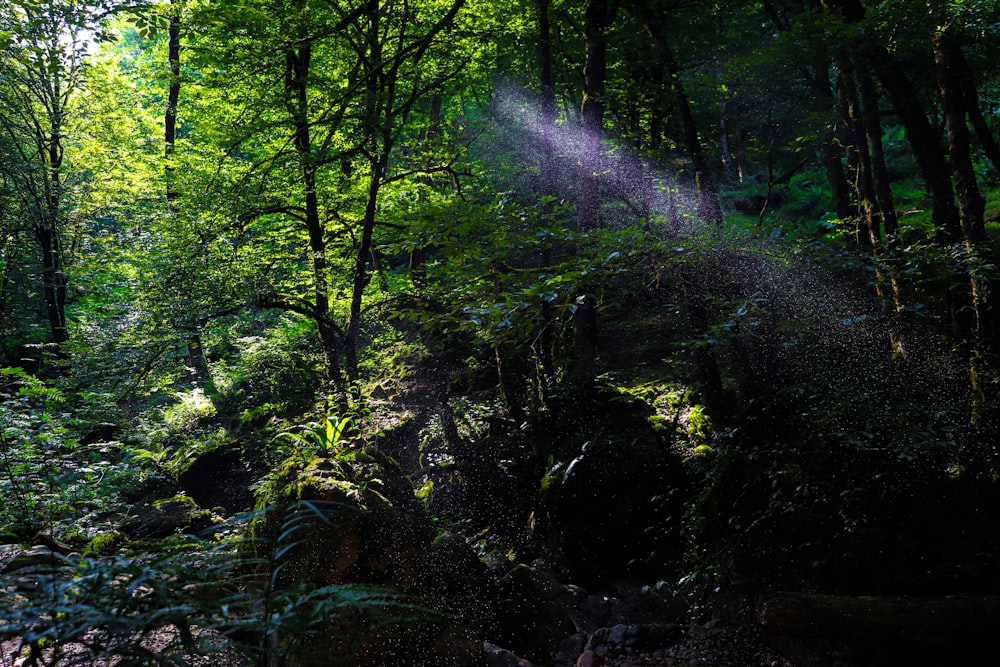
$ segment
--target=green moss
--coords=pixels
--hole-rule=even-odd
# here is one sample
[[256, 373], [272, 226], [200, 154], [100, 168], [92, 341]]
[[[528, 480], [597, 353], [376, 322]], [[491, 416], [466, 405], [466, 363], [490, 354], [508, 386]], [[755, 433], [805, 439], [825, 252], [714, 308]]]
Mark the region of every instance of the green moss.
[[547, 474], [542, 477], [540, 484], [540, 487], [543, 492], [551, 488], [553, 485], [557, 483], [557, 477]]
[[122, 537], [119, 533], [113, 532], [99, 534], [92, 538], [82, 552], [83, 558], [93, 558], [106, 556], [114, 552], [122, 542]]
[[647, 421], [654, 431], [658, 434], [662, 435], [667, 434], [671, 431], [670, 422], [662, 415], [657, 414], [649, 417]]
[[189, 506], [196, 509], [198, 507], [195, 501], [187, 495], [179, 494], [168, 498], [158, 500], [152, 503], [153, 508], [159, 508], [173, 504], [180, 504]]

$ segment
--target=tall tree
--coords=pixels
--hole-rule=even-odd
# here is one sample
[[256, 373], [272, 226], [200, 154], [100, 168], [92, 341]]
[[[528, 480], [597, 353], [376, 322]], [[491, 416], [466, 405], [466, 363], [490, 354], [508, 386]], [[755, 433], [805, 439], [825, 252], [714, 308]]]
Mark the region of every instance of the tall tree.
[[164, 161], [165, 195], [168, 205], [172, 204], [178, 194], [175, 188], [173, 174], [175, 167], [172, 162], [175, 150], [181, 82], [181, 62], [180, 58], [181, 38], [181, 0], [170, 0], [167, 22], [168, 58], [169, 78], [168, 91], [164, 114]]
[[0, 55], [0, 68], [5, 76], [0, 91], [0, 128], [10, 142], [13, 160], [0, 164], [7, 178], [17, 184], [16, 191], [20, 200], [19, 212], [31, 229], [41, 257], [42, 293], [52, 341], [59, 345], [69, 339], [66, 318], [67, 275], [66, 164], [67, 133], [74, 119], [74, 98], [84, 84], [88, 47], [100, 20], [111, 8], [106, 0], [68, 3], [55, 0], [23, 0], [0, 7], [0, 26], [9, 42]]
[[450, 4], [442, 5], [424, 25], [415, 25], [411, 22], [408, 8], [404, 6], [400, 12], [387, 12], [375, 7], [363, 15], [356, 25], [357, 37], [352, 43], [365, 84], [364, 124], [361, 152], [368, 164], [368, 184], [359, 246], [356, 250], [352, 289], [345, 340], [347, 371], [354, 380], [358, 375], [357, 361], [364, 291], [371, 276], [367, 269], [373, 250], [373, 240], [382, 187], [392, 178], [387, 171], [390, 158], [405, 129], [407, 118], [416, 104], [429, 95], [440, 92], [444, 83], [457, 76], [466, 62], [447, 62], [441, 67], [427, 66], [424, 62], [430, 50], [442, 47], [441, 34], [451, 26], [457, 14], [465, 4], [465, 0], [451, 0]]
[[581, 107], [582, 131], [580, 158], [580, 178], [578, 208], [578, 225], [581, 230], [588, 230], [601, 226], [599, 179], [601, 168], [601, 146], [604, 134], [604, 121], [606, 106], [607, 50], [607, 31], [613, 23], [617, 10], [617, 0], [588, 0], [584, 14], [584, 74], [583, 97]]
[[[938, 135], [933, 128], [923, 107], [917, 88], [893, 55], [868, 32], [862, 32], [857, 44], [858, 66], [870, 69], [876, 73], [906, 131], [906, 135], [932, 200], [933, 216], [939, 239], [946, 243], [961, 239], [962, 232], [951, 176]], [[867, 12], [860, 0], [822, 0], [822, 4], [849, 26], [864, 27]]]
[[722, 214], [714, 179], [704, 152], [694, 112], [686, 89], [681, 77], [681, 69], [670, 43], [667, 28], [670, 22], [668, 13], [650, 0], [630, 0], [627, 6], [647, 31], [660, 58], [674, 96], [683, 131], [683, 146], [692, 163], [698, 198], [697, 209], [700, 219], [716, 224], [722, 224]]
[[985, 201], [979, 189], [971, 152], [971, 140], [968, 124], [968, 114], [966, 89], [962, 78], [964, 73], [960, 66], [960, 48], [955, 29], [942, 20], [931, 33], [938, 86], [946, 130], [949, 159], [956, 190], [962, 226], [966, 240], [974, 245], [986, 242], [984, 219]]
[[[230, 204], [239, 223], [226, 233], [257, 257], [256, 304], [297, 313], [315, 322], [326, 361], [327, 378], [345, 392], [348, 379], [357, 377], [364, 301], [376, 264], [384, 189], [448, 167], [423, 163], [414, 118], [429, 112], [424, 104], [444, 95], [446, 83], [460, 74], [476, 44], [467, 38], [445, 43], [466, 0], [406, 2], [354, 2], [338, 5], [310, 0], [295, 0], [290, 3], [251, 2], [237, 12], [223, 5], [198, 18], [200, 33], [191, 65], [204, 72], [202, 94], [222, 121], [213, 125], [211, 117], [197, 119], [196, 126], [215, 133], [225, 155], [209, 186]], [[225, 120], [234, 115], [242, 120], [238, 126]]]

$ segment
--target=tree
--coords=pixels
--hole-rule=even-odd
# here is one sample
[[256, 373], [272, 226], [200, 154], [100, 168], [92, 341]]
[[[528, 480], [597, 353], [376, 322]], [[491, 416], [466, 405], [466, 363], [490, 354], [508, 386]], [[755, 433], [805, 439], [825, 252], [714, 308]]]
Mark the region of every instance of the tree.
[[695, 184], [698, 197], [697, 209], [700, 219], [715, 224], [722, 224], [722, 211], [719, 203], [713, 176], [704, 153], [694, 113], [684, 84], [681, 78], [681, 70], [670, 44], [666, 27], [669, 23], [669, 14], [647, 0], [633, 0], [628, 3], [628, 8], [648, 33], [653, 44], [660, 58], [674, 96], [678, 114], [683, 128], [683, 145], [693, 167]]
[[101, 20], [110, 10], [110, 2], [102, 0], [86, 3], [67, 3], [54, 0], [19, 0], [5, 5], [0, 11], [0, 29], [7, 42], [0, 57], [0, 69], [5, 77], [0, 90], [0, 127], [8, 140], [12, 158], [1, 166], [7, 179], [15, 184], [19, 200], [18, 213], [30, 228], [40, 253], [44, 303], [52, 341], [59, 345], [68, 339], [66, 312], [68, 225], [67, 221], [66, 160], [67, 134], [74, 125], [74, 98], [85, 83], [87, 51]]
[[578, 227], [584, 231], [601, 226], [598, 178], [601, 171], [601, 145], [604, 134], [604, 120], [606, 103], [607, 42], [606, 31], [613, 24], [617, 9], [617, 0], [589, 0], [584, 11], [584, 52], [583, 91], [581, 108], [582, 128], [580, 159], [580, 177], [578, 211], [579, 218]]
[[[894, 110], [905, 128], [907, 137], [932, 199], [934, 221], [942, 241], [955, 241], [961, 237], [961, 227], [949, 171], [939, 139], [930, 122], [921, 102], [917, 89], [897, 60], [870, 32], [863, 32], [858, 45], [859, 68], [868, 68], [875, 72], [893, 105]], [[860, 0], [823, 0], [822, 4], [847, 25], [865, 28], [866, 10]]]
[[215, 142], [222, 155], [213, 174], [204, 174], [202, 186], [225, 204], [231, 223], [221, 234], [246, 253], [247, 266], [254, 274], [250, 298], [259, 306], [293, 312], [314, 322], [325, 354], [327, 379], [344, 391], [347, 379], [357, 378], [364, 296], [379, 263], [376, 251], [383, 189], [430, 172], [447, 172], [447, 164], [426, 164], [419, 150], [414, 118], [430, 112], [420, 105], [444, 93], [444, 84], [462, 73], [477, 45], [462, 36], [449, 45], [444, 42], [465, 2], [380, 3], [358, 2], [344, 5], [299, 0], [289, 3], [255, 2], [236, 11], [223, 5], [194, 11], [188, 23], [193, 46], [188, 66], [200, 73], [197, 92], [187, 108], [190, 126]]

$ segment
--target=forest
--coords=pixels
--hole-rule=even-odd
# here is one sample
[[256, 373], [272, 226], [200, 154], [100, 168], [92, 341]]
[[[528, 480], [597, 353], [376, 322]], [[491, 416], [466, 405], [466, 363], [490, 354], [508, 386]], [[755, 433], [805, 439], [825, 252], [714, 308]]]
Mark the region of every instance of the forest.
[[353, 666], [554, 667], [632, 666], [803, 667], [981, 664], [1000, 642], [1000, 295], [1000, 12], [990, 0], [6, 0], [0, 17], [0, 667], [76, 665], [259, 667]]

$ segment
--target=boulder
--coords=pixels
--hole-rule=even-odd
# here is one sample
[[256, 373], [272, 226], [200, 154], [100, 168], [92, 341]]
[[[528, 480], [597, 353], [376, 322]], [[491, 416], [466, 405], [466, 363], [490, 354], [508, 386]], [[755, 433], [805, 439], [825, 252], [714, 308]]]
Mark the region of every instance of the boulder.
[[553, 565], [566, 573], [570, 580], [594, 588], [626, 575], [649, 579], [674, 574], [669, 570], [680, 551], [681, 491], [685, 486], [681, 463], [650, 420], [654, 411], [643, 403], [613, 389], [598, 387], [578, 396], [560, 408], [559, 419], [534, 436], [546, 440], [535, 444], [538, 450], [551, 452], [557, 462], [542, 478], [540, 500], [534, 515], [534, 533], [553, 560]]
[[252, 472], [244, 457], [241, 449], [236, 446], [224, 446], [209, 451], [197, 457], [178, 477], [179, 487], [201, 507], [223, 507], [230, 515], [253, 508], [254, 499], [251, 487], [254, 481]]
[[[481, 633], [494, 623], [491, 601], [495, 599], [487, 571], [464, 541], [447, 533], [438, 534], [414, 496], [410, 482], [392, 460], [373, 452], [343, 451], [322, 456], [296, 457], [285, 462], [262, 495], [261, 505], [272, 507], [254, 527], [259, 546], [267, 549], [264, 562], [277, 555], [280, 568], [274, 580], [278, 588], [290, 588], [300, 584], [375, 587], [402, 594], [413, 607], [402, 610], [403, 622], [379, 627], [359, 647], [350, 647], [359, 665], [480, 665], [484, 658]], [[337, 619], [330, 631], [343, 634], [347, 623], [357, 632], [364, 624], [379, 626], [364, 614], [372, 609]], [[333, 664], [343, 657], [344, 646], [331, 645], [321, 660]]]
[[121, 526], [121, 531], [129, 540], [150, 539], [158, 539], [182, 532], [196, 533], [210, 526], [213, 521], [213, 513], [200, 507], [190, 498], [183, 495], [177, 495], [172, 497], [133, 507], [129, 517]]

